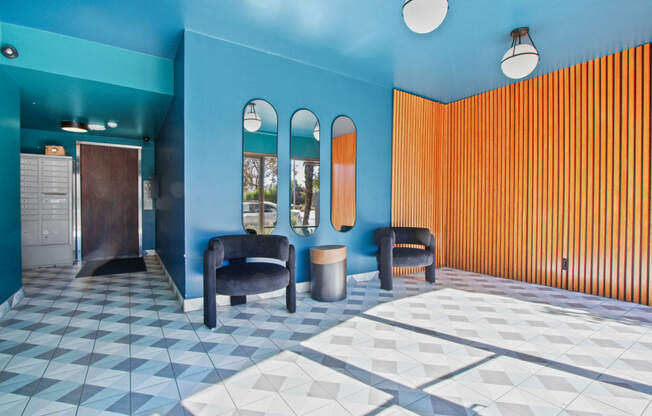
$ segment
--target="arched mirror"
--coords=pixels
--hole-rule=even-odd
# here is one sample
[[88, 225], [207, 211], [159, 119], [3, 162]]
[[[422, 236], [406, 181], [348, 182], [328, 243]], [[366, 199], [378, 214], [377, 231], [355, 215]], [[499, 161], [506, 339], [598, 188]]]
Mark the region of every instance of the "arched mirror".
[[310, 110], [302, 109], [294, 113], [291, 120], [291, 156], [290, 219], [292, 228], [298, 235], [307, 236], [313, 234], [320, 223], [320, 212], [319, 208], [320, 192], [320, 126], [317, 118]]
[[243, 114], [243, 174], [242, 178], [243, 194], [242, 220], [245, 231], [254, 234], [271, 234], [276, 226], [278, 212], [277, 207], [277, 180], [278, 176], [277, 159], [277, 115], [275, 110], [267, 101], [256, 99], [246, 103]]
[[348, 117], [339, 115], [334, 121], [332, 127], [332, 153], [331, 166], [332, 170], [331, 185], [331, 220], [334, 228], [338, 231], [344, 232], [352, 229], [356, 220], [356, 149], [357, 135], [355, 123]]

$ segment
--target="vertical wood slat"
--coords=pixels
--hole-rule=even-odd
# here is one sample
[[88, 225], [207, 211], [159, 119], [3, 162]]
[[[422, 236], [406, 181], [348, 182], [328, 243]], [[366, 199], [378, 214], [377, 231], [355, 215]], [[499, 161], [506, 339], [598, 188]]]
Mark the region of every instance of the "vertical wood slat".
[[[651, 48], [648, 44], [446, 105], [436, 103], [399, 91], [395, 92], [393, 158], [392, 225], [430, 226], [437, 240], [437, 264], [478, 272], [647, 304], [652, 302], [652, 258], [650, 237], [652, 194], [650, 118], [651, 108]], [[569, 259], [569, 270], [562, 270], [562, 258]]]

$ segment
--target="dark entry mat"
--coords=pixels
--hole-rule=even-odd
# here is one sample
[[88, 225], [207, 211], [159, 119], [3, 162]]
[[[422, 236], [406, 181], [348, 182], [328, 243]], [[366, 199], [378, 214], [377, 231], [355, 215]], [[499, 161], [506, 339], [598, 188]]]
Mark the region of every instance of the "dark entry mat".
[[133, 273], [142, 272], [146, 271], [146, 267], [142, 257], [138, 257], [134, 258], [125, 258], [105, 260], [95, 260], [83, 262], [82, 268], [76, 276], [77, 278], [84, 277], [108, 275], [114, 274]]

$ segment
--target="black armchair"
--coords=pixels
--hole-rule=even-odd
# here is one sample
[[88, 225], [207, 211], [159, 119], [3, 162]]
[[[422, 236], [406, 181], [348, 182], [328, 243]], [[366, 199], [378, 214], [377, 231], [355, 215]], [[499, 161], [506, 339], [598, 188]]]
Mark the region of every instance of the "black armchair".
[[[218, 237], [211, 239], [204, 253], [204, 322], [207, 327], [212, 328], [216, 327], [216, 294], [231, 296], [231, 305], [237, 305], [246, 303], [246, 296], [274, 291], [279, 289], [286, 288], [286, 303], [288, 311], [293, 314], [296, 310], [296, 271], [295, 250], [294, 246], [289, 244], [287, 237], [267, 235], [252, 235], [248, 234]], [[285, 266], [279, 264], [266, 262], [247, 263], [246, 258], [266, 258], [277, 259], [285, 262]], [[224, 260], [228, 260], [228, 265], [223, 266]]]
[[[376, 242], [379, 248], [377, 255], [377, 259], [379, 270], [379, 275], [381, 282], [381, 288], [385, 290], [392, 290], [392, 271], [393, 267], [426, 267], [426, 280], [431, 283], [435, 283], [435, 276], [434, 253], [435, 247], [434, 237], [427, 228], [395, 227], [387, 227], [376, 230]], [[411, 244], [424, 246], [424, 248], [395, 247], [396, 244]]]

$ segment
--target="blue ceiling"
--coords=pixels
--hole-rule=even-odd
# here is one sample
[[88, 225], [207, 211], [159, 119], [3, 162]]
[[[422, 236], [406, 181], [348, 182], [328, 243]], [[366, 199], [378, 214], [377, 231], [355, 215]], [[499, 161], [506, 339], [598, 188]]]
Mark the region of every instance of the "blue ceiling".
[[114, 0], [110, 1], [50, 0], [3, 0], [0, 20], [43, 29], [164, 57], [173, 58], [182, 28], [242, 44], [341, 73], [389, 88], [395, 87], [447, 102], [505, 85], [510, 82], [500, 73], [499, 60], [510, 45], [510, 29], [525, 25], [530, 26], [533, 38], [541, 53], [541, 62], [533, 75], [538, 75], [652, 40], [652, 0], [451, 0], [448, 16], [440, 28], [428, 35], [417, 35], [407, 29], [401, 18], [402, 0], [190, 0]]

